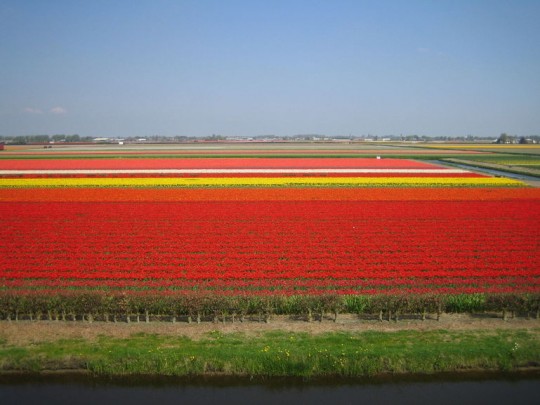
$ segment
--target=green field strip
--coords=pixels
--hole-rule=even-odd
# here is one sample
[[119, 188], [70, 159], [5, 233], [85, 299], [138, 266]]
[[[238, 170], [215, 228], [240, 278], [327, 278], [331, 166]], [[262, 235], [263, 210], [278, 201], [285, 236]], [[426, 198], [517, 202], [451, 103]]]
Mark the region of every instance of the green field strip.
[[83, 371], [96, 376], [192, 376], [219, 375], [253, 377], [298, 377], [311, 378], [329, 376], [354, 377], [366, 377], [389, 374], [429, 374], [465, 371], [515, 371], [538, 364], [540, 356], [540, 328], [514, 330], [420, 331], [403, 330], [391, 333], [374, 331], [356, 332], [337, 332], [320, 334], [296, 333], [276, 330], [257, 333], [249, 336], [243, 333], [224, 333], [218, 330], [208, 332], [198, 339], [185, 337], [179, 328], [177, 337], [147, 333], [134, 333], [128, 338], [119, 338], [103, 335], [94, 340], [79, 338], [48, 341], [40, 341], [38, 337], [30, 344], [10, 344], [0, 335], [0, 371], [35, 373], [54, 370]]
[[520, 167], [516, 165], [507, 165], [489, 162], [489, 163], [478, 160], [448, 158], [443, 160], [443, 162], [453, 163], [465, 165], [473, 167], [497, 170], [503, 172], [525, 175], [535, 177], [540, 177], [540, 168], [537, 169], [536, 166], [530, 167], [531, 166], [524, 167]]

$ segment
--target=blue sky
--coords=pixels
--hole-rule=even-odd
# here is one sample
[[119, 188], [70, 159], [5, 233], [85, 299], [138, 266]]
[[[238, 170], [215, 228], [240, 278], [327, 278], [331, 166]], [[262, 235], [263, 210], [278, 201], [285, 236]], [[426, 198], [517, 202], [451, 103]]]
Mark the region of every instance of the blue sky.
[[225, 1], [164, 1], [0, 0], [0, 135], [76, 133], [91, 136], [207, 135], [248, 136], [264, 134], [388, 135], [393, 134], [498, 136], [502, 132], [520, 135], [540, 134], [540, 1], [436, 1], [316, 1]]

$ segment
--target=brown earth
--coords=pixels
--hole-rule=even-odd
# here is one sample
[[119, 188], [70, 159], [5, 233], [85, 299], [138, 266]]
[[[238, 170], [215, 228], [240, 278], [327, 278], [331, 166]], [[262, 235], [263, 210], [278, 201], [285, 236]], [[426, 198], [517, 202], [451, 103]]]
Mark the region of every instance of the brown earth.
[[540, 188], [540, 180], [536, 181], [537, 180], [526, 180], [528, 181], [523, 181], [527, 184], [533, 187]]
[[519, 329], [538, 330], [540, 326], [540, 319], [512, 318], [505, 321], [498, 315], [443, 314], [438, 322], [432, 317], [425, 320], [411, 317], [394, 321], [363, 320], [354, 315], [340, 315], [336, 323], [330, 320], [308, 322], [304, 320], [294, 320], [287, 316], [274, 316], [269, 323], [260, 323], [254, 319], [241, 323], [237, 321], [233, 324], [230, 320], [225, 323], [202, 322], [201, 324], [183, 322], [117, 323], [94, 322], [30, 321], [0, 321], [0, 339], [11, 345], [23, 346], [43, 342], [65, 339], [84, 339], [92, 341], [100, 336], [108, 336], [116, 338], [127, 338], [134, 334], [143, 333], [173, 336], [185, 336], [195, 340], [205, 337], [209, 332], [218, 330], [224, 333], [239, 333], [255, 337], [269, 331], [302, 332], [317, 334], [329, 332], [357, 332], [370, 331], [393, 332], [403, 330], [427, 331], [432, 330], [476, 330]]

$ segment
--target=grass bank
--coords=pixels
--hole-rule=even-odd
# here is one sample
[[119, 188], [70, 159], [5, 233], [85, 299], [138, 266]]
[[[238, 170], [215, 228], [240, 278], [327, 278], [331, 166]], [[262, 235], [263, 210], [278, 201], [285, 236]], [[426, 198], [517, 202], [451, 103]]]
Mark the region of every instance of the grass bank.
[[363, 377], [387, 374], [430, 374], [465, 371], [517, 371], [527, 367], [540, 367], [540, 328], [524, 330], [419, 331], [332, 333], [318, 335], [277, 331], [266, 332], [256, 337], [249, 337], [241, 333], [224, 334], [218, 331], [209, 332], [201, 339], [194, 340], [186, 337], [144, 334], [137, 334], [125, 339], [102, 336], [95, 340], [76, 339], [16, 345], [0, 339], [0, 372], [38, 373], [48, 371], [86, 371], [97, 376], [130, 376], [145, 375], [168, 376], [254, 376], [323, 377], [328, 376]]
[[467, 159], [468, 160], [462, 159], [448, 158], [446, 159], [442, 159], [444, 162], [462, 164], [460, 165], [466, 165], [475, 168], [493, 169], [494, 170], [516, 174], [525, 175], [535, 177], [540, 177], [540, 171], [536, 168], [523, 167], [518, 165], [510, 165], [495, 163], [480, 161], [481, 160]]

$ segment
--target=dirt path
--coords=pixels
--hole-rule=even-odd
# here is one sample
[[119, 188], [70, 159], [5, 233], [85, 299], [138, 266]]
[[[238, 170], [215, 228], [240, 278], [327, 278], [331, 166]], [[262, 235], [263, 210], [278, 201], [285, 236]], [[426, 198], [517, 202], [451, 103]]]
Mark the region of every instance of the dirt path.
[[516, 318], [505, 321], [498, 317], [484, 315], [480, 316], [464, 314], [443, 314], [439, 322], [432, 318], [425, 321], [418, 319], [406, 319], [398, 321], [359, 320], [355, 315], [340, 315], [336, 323], [329, 320], [309, 322], [291, 319], [285, 316], [276, 316], [268, 323], [260, 323], [256, 321], [219, 323], [204, 322], [200, 324], [162, 322], [140, 323], [112, 323], [96, 322], [92, 323], [43, 321], [37, 322], [24, 321], [14, 322], [0, 321], [0, 339], [11, 345], [25, 345], [62, 339], [81, 339], [93, 340], [100, 336], [108, 336], [118, 338], [125, 338], [138, 333], [158, 334], [173, 336], [185, 336], [195, 340], [205, 337], [209, 332], [217, 330], [223, 333], [243, 333], [248, 336], [256, 336], [269, 331], [302, 332], [317, 334], [328, 332], [351, 332], [374, 331], [392, 332], [403, 330], [484, 330], [507, 329], [540, 329], [540, 320], [534, 319]]
[[534, 180], [525, 180], [527, 181], [523, 181], [527, 184], [533, 187], [540, 188], [540, 180], [536, 181]]

